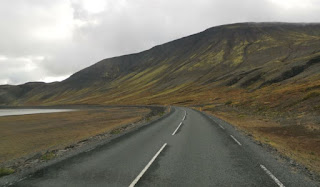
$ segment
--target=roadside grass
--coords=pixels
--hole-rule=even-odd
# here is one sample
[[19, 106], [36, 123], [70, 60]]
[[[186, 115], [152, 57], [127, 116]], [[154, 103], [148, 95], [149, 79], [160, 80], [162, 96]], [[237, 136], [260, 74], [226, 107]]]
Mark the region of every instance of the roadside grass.
[[[276, 83], [257, 88], [245, 88], [221, 86], [220, 82], [209, 84], [192, 83], [175, 86], [170, 85], [161, 89], [156, 88], [156, 82], [153, 81], [147, 84], [143, 81], [133, 79], [132, 82], [138, 84], [133, 87], [128, 87], [122, 86], [109, 92], [95, 92], [92, 96], [78, 100], [67, 99], [61, 96], [64, 102], [67, 101], [71, 104], [89, 104], [132, 105], [173, 105], [193, 107], [216, 114], [219, 114], [221, 118], [246, 131], [260, 141], [268, 144], [275, 148], [281, 153], [302, 163], [320, 174], [320, 170], [319, 125], [320, 118], [316, 118], [320, 115], [320, 75], [306, 79], [284, 83]], [[59, 120], [57, 116], [49, 119], [42, 119], [37, 124], [35, 129], [30, 129], [33, 133], [28, 134], [28, 128], [24, 134], [20, 134], [17, 131], [21, 126], [22, 122], [17, 125], [11, 122], [12, 127], [18, 127], [13, 131], [18, 133], [17, 140], [7, 140], [7, 133], [11, 134], [6, 130], [0, 132], [0, 137], [8, 142], [12, 141], [16, 144], [23, 145], [19, 154], [24, 155], [30, 152], [25, 150], [35, 148], [26, 146], [24, 142], [32, 135], [42, 136], [43, 132], [48, 133], [46, 129], [37, 128], [41, 126], [47, 126], [49, 120], [55, 121], [55, 124], [59, 123], [64, 124], [53, 130], [58, 136], [54, 138], [48, 137], [43, 137], [33, 143], [38, 150], [44, 150], [40, 142], [48, 138], [52, 143], [46, 142], [47, 147], [55, 147], [58, 145], [66, 144], [67, 139], [74, 140], [80, 140], [85, 137], [114, 129], [119, 126], [113, 123], [124, 124], [136, 120], [143, 119], [148, 120], [144, 114], [140, 115], [139, 112], [132, 111], [131, 116], [123, 117], [124, 121], [119, 121], [118, 118], [112, 120], [112, 115], [117, 116], [117, 112], [111, 113], [111, 115], [100, 114], [92, 112], [91, 114], [84, 112], [74, 116], [64, 116]], [[2, 150], [0, 145], [0, 161], [4, 158], [8, 159], [18, 151], [8, 146], [3, 148], [8, 152], [8, 158], [1, 155]], [[295, 124], [291, 124], [292, 121], [297, 121], [306, 129], [300, 129], [302, 133], [297, 136], [295, 128], [299, 129]], [[229, 115], [228, 112], [216, 110], [219, 106], [234, 109]], [[302, 119], [308, 115], [314, 117], [311, 122], [305, 123]], [[25, 121], [32, 121], [27, 116], [17, 120]], [[70, 128], [72, 132], [70, 139], [67, 132]], [[293, 128], [280, 128], [284, 125], [289, 126], [293, 126]], [[65, 96], [76, 95], [79, 93], [69, 93]], [[54, 104], [59, 104], [59, 98], [56, 98]], [[117, 129], [111, 132], [115, 134], [120, 133]], [[245, 114], [238, 112], [242, 110], [249, 112]], [[0, 117], [0, 129], [3, 122]], [[277, 118], [281, 118], [280, 122], [274, 119]], [[308, 133], [311, 131], [318, 136]], [[55, 129], [61, 129], [58, 133]], [[49, 126], [53, 124], [49, 121]], [[302, 115], [301, 119], [297, 118]], [[108, 120], [105, 119], [111, 116]]]
[[314, 171], [319, 174], [320, 172], [320, 130], [316, 129], [311, 129], [306, 126], [308, 125], [290, 125], [285, 126], [278, 122], [272, 119], [268, 118], [267, 120], [265, 116], [251, 115], [243, 115], [235, 110], [225, 110], [225, 111], [216, 109], [215, 111], [207, 111], [210, 113], [224, 120], [253, 137], [256, 140], [262, 143], [269, 145], [274, 148], [280, 153], [285, 156], [296, 161], [298, 163], [305, 166], [312, 171]]
[[0, 168], [0, 177], [7, 175], [9, 175], [15, 172], [13, 169], [9, 168]]
[[44, 154], [43, 154], [40, 159], [46, 161], [53, 159], [56, 155], [52, 152], [48, 152]]
[[111, 130], [110, 134], [117, 134], [121, 133], [121, 129], [119, 128]]
[[0, 163], [15, 159], [32, 156], [33, 154], [44, 153], [41, 157], [42, 160], [49, 160], [55, 157], [55, 153], [49, 151], [64, 148], [70, 145], [89, 138], [98, 134], [109, 132], [114, 133], [118, 133], [118, 130], [111, 131], [114, 129], [118, 129], [124, 125], [134, 123], [142, 119], [150, 113], [150, 109], [145, 108], [125, 107], [114, 107], [110, 108], [81, 110], [79, 111], [70, 112], [56, 113], [15, 116], [8, 116], [0, 117]]

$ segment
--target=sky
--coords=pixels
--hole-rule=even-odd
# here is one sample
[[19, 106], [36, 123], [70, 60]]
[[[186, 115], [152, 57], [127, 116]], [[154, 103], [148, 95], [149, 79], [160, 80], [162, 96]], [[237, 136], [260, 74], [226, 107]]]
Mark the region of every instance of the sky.
[[199, 32], [214, 26], [240, 22], [320, 22], [320, 0], [0, 0], [0, 84], [20, 84], [32, 81], [42, 81], [47, 82], [60, 81], [68, 77], [72, 74], [101, 60], [106, 58], [143, 51], [160, 44]]

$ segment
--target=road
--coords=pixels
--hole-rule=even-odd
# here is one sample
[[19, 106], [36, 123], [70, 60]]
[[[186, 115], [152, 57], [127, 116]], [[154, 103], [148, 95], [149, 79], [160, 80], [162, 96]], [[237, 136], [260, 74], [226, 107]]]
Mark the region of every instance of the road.
[[176, 107], [173, 113], [159, 121], [116, 139], [105, 145], [81, 154], [39, 171], [27, 178], [12, 186], [140, 186], [316, 186], [317, 184], [309, 180], [302, 174], [293, 171], [286, 162], [278, 161], [275, 156], [254, 143], [248, 138], [235, 130], [232, 126], [213, 117], [188, 108], [180, 108]]

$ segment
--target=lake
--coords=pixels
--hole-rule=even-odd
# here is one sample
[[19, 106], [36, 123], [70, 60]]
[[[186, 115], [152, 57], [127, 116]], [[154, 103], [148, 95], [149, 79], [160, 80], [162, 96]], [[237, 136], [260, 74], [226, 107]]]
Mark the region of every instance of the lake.
[[48, 113], [65, 112], [75, 111], [72, 109], [0, 109], [0, 116], [5, 116], [20, 115], [31, 114]]

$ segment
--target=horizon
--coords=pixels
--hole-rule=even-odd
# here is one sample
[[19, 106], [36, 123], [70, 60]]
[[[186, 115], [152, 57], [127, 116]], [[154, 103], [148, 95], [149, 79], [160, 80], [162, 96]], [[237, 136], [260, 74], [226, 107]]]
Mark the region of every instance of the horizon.
[[43, 0], [21, 1], [0, 1], [0, 138], [0, 185], [29, 186], [190, 186], [319, 186], [320, 181], [320, 0], [240, 0], [164, 0], [160, 1], [140, 0]]
[[272, 22], [283, 23], [319, 23], [320, 11], [320, 3], [313, 0], [300, 1], [294, 0], [277, 1], [273, 0], [263, 0], [258, 2], [253, 0], [233, 1], [212, 0], [190, 1], [186, 2], [179, 0], [171, 1], [151, 2], [144, 0], [127, 1], [123, 0], [115, 2], [108, 0], [73, 0], [67, 1], [60, 0], [56, 1], [17, 2], [13, 1], [0, 3], [1, 16], [3, 25], [0, 30], [1, 37], [0, 41], [0, 64], [2, 68], [0, 72], [0, 85], [6, 84], [15, 85], [36, 81], [51, 82], [64, 80], [75, 72], [94, 64], [100, 60], [145, 51], [155, 46], [170, 42], [182, 37], [186, 37], [216, 26], [240, 23], [268, 23]]

